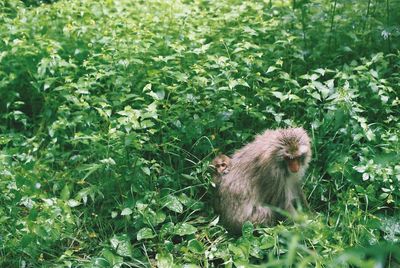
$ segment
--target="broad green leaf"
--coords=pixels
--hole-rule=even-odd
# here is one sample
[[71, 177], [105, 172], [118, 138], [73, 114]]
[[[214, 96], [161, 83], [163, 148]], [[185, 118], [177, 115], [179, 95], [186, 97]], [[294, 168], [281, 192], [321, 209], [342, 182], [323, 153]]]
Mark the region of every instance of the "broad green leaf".
[[253, 235], [254, 227], [252, 223], [248, 221], [244, 223], [242, 227], [242, 233], [243, 237], [252, 237]]
[[183, 207], [181, 203], [177, 197], [173, 195], [169, 195], [165, 197], [164, 198], [164, 206], [173, 211], [178, 213], [182, 213], [183, 211]]
[[312, 83], [315, 88], [319, 91], [324, 99], [327, 98], [328, 94], [329, 94], [329, 90], [328, 87], [327, 87], [321, 83], [317, 81], [313, 81]]
[[197, 228], [187, 223], [183, 223], [181, 224], [177, 224], [175, 228], [175, 234], [182, 236], [187, 235], [189, 235], [195, 233], [197, 230]]
[[137, 240], [139, 241], [141, 240], [154, 238], [156, 236], [153, 232], [152, 229], [148, 228], [142, 228], [137, 234]]
[[124, 208], [121, 213], [122, 216], [131, 215], [133, 213], [132, 209], [128, 208]]
[[129, 237], [128, 236], [124, 234], [125, 235], [114, 235], [110, 240], [111, 245], [117, 253], [118, 254], [121, 256], [132, 257], [132, 248]]
[[149, 177], [151, 173], [150, 168], [146, 167], [141, 167], [142, 170], [144, 174], [148, 175]]
[[68, 200], [70, 197], [70, 190], [68, 185], [65, 185], [60, 195], [61, 199], [66, 200]]
[[148, 217], [149, 220], [152, 225], [155, 226], [159, 224], [164, 222], [166, 218], [166, 214], [161, 211], [157, 211], [159, 212], [153, 212], [152, 214], [148, 215], [145, 216]]
[[116, 162], [111, 158], [106, 158], [108, 159], [103, 159], [99, 161], [103, 164], [110, 165], [116, 165]]
[[76, 207], [80, 205], [81, 204], [80, 202], [73, 199], [69, 199], [67, 202], [68, 206], [71, 207]]
[[151, 91], [152, 89], [152, 84], [149, 83], [148, 85], [147, 83], [143, 89], [143, 92], [147, 91]]
[[156, 256], [157, 263], [157, 267], [170, 268], [172, 268], [174, 264], [173, 259], [174, 259], [172, 254], [168, 253], [158, 253]]
[[278, 69], [278, 68], [274, 66], [270, 66], [267, 71], [266, 73], [269, 73], [274, 71]]
[[121, 266], [123, 262], [123, 257], [121, 257], [116, 255], [111, 251], [107, 249], [103, 249], [102, 254], [103, 256], [108, 262], [112, 267], [121, 267]]
[[287, 99], [287, 96], [285, 96], [281, 93], [282, 92], [275, 91], [271, 92], [273, 95], [281, 101], [283, 101]]
[[106, 268], [110, 267], [110, 263], [104, 258], [101, 257], [97, 257], [93, 259], [92, 260], [91, 262], [94, 267], [105, 268]]
[[193, 239], [189, 241], [188, 245], [188, 249], [194, 253], [201, 254], [204, 252], [204, 247], [203, 243], [195, 239]]

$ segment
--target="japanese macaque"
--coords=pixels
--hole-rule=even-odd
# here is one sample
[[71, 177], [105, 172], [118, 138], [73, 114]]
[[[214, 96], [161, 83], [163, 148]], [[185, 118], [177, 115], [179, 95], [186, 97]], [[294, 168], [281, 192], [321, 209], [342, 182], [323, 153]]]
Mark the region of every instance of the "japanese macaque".
[[304, 129], [300, 128], [285, 129], [269, 130], [256, 137], [254, 141], [248, 144], [236, 152], [231, 159], [229, 171], [222, 176], [218, 192], [220, 204], [219, 204], [222, 223], [232, 232], [240, 232], [243, 222], [248, 221], [256, 224], [273, 225], [280, 219], [274, 208], [285, 210], [294, 216], [295, 212], [293, 201], [298, 198], [306, 200], [300, 186], [300, 182], [305, 173], [311, 158], [310, 139]]
[[213, 176], [214, 182], [218, 187], [220, 183], [222, 176], [228, 173], [230, 168], [231, 160], [231, 158], [223, 154], [221, 154], [212, 160], [212, 165], [214, 169], [214, 174]]

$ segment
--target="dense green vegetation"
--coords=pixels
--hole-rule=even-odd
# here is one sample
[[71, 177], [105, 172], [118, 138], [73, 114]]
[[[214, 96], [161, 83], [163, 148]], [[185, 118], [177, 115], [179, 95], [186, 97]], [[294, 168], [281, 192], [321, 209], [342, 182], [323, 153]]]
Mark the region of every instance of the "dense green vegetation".
[[[0, 0], [0, 267], [214, 267], [222, 265], [229, 267], [380, 267], [400, 264], [400, 219], [399, 215], [400, 197], [400, 2], [387, 0], [251, 1], [168, 1], [92, 0], [32, 1]], [[313, 139], [313, 160], [305, 178], [304, 189], [314, 211], [302, 213], [295, 220], [268, 229], [246, 223], [240, 238], [226, 233], [212, 207], [212, 189], [209, 162], [219, 152], [233, 153], [265, 128], [303, 126]]]

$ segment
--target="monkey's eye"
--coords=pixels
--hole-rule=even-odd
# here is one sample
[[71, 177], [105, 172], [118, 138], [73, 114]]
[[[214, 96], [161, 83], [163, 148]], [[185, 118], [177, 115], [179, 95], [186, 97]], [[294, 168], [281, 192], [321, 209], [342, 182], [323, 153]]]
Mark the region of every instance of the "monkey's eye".
[[220, 167], [226, 167], [226, 165], [227, 164], [224, 163], [220, 164]]

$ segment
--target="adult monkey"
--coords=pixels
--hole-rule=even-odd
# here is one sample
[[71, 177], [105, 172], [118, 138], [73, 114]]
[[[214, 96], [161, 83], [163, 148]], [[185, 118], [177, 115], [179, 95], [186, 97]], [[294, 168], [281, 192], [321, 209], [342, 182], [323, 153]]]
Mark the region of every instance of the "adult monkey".
[[295, 211], [293, 204], [295, 198], [305, 199], [300, 187], [300, 180], [304, 175], [311, 158], [310, 139], [303, 128], [289, 128], [287, 129], [267, 130], [262, 134], [256, 137], [254, 141], [248, 144], [236, 152], [232, 157], [229, 172], [222, 175], [218, 191], [221, 220], [228, 230], [239, 233], [245, 220], [258, 224], [269, 225], [275, 224], [278, 218], [276, 213], [272, 211], [270, 207], [276, 207], [287, 211], [293, 215]]

